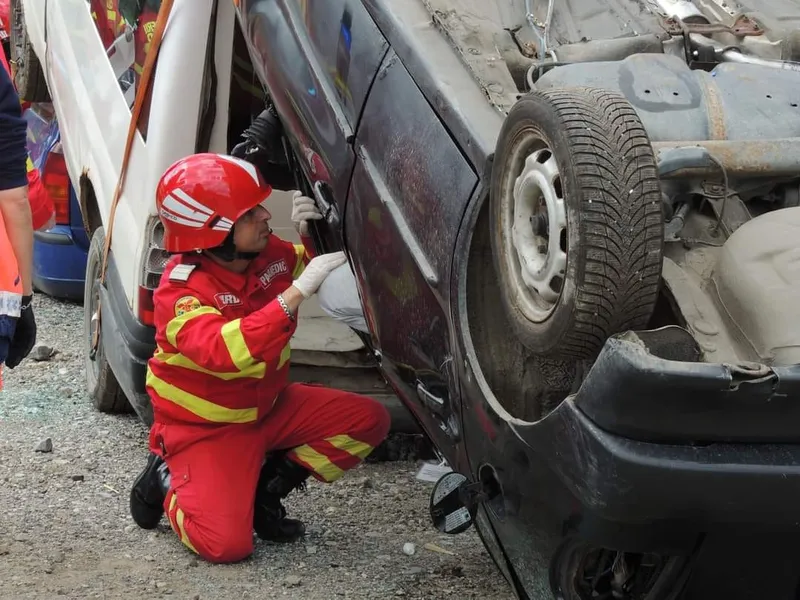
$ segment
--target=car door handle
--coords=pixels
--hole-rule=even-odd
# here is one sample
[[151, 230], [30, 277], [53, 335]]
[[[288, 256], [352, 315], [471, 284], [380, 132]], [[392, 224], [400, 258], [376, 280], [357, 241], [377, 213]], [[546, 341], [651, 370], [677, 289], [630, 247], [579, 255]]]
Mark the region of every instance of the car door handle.
[[435, 412], [441, 414], [445, 411], [445, 400], [441, 397], [434, 394], [430, 391], [427, 388], [421, 381], [417, 381], [416, 389], [418, 396], [426, 406]]
[[328, 200], [327, 194], [325, 189], [326, 185], [323, 181], [316, 181], [313, 185], [313, 193], [323, 218], [330, 223], [332, 221], [338, 221], [338, 212], [334, 204]]

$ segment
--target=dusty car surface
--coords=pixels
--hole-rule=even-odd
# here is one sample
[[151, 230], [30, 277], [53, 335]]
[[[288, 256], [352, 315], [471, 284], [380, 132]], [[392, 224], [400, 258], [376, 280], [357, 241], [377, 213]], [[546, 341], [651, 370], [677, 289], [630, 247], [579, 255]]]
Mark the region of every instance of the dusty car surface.
[[795, 598], [798, 591], [800, 484], [800, 63], [800, 6], [794, 1], [680, 0], [240, 0], [238, 15], [255, 69], [269, 94], [270, 132], [260, 149], [268, 176], [292, 180], [316, 198], [327, 219], [316, 231], [322, 249], [345, 248], [353, 264], [371, 334], [368, 341], [386, 376], [455, 471], [463, 475], [459, 503], [469, 514], [452, 531], [473, 520], [493, 557], [520, 597], [578, 599]]

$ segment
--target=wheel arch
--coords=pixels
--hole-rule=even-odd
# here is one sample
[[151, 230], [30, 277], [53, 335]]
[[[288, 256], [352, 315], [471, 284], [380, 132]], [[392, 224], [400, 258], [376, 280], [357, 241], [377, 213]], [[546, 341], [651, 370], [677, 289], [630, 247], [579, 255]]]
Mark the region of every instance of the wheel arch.
[[88, 237], [91, 238], [94, 233], [98, 228], [103, 226], [102, 218], [94, 188], [93, 184], [86, 170], [80, 175], [78, 195], [79, 204], [83, 222]]

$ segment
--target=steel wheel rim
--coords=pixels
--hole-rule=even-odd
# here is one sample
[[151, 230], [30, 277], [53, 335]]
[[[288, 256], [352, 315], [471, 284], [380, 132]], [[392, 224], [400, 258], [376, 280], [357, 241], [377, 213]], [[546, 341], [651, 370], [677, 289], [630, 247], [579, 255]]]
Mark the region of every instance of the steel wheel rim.
[[520, 309], [530, 321], [541, 323], [548, 319], [560, 300], [567, 264], [566, 240], [567, 230], [566, 204], [564, 199], [560, 173], [553, 153], [541, 139], [535, 138], [519, 146], [515, 157], [521, 168], [506, 199], [506, 223], [510, 229], [505, 260], [517, 289], [513, 291]]
[[92, 351], [93, 341], [95, 333], [99, 328], [99, 306], [100, 284], [99, 279], [96, 278], [92, 280], [92, 288], [90, 306], [88, 307], [91, 315], [88, 326], [88, 330], [86, 334], [87, 354], [92, 371], [96, 379], [99, 373], [99, 368], [98, 359], [101, 352], [101, 341], [98, 337], [98, 344], [95, 352]]
[[650, 592], [661, 577], [669, 561], [669, 558], [651, 554], [632, 554], [596, 548], [585, 553], [579, 563], [572, 581], [572, 592], [575, 598], [583, 600], [646, 600]]

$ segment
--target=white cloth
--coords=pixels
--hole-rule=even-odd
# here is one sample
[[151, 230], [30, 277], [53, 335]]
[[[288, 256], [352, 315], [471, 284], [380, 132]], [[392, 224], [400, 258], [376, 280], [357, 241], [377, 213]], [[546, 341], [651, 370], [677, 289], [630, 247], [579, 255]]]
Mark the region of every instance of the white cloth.
[[343, 322], [356, 330], [369, 334], [369, 332], [364, 315], [355, 277], [349, 264], [345, 263], [332, 271], [319, 287], [317, 295], [321, 308], [332, 317]]

